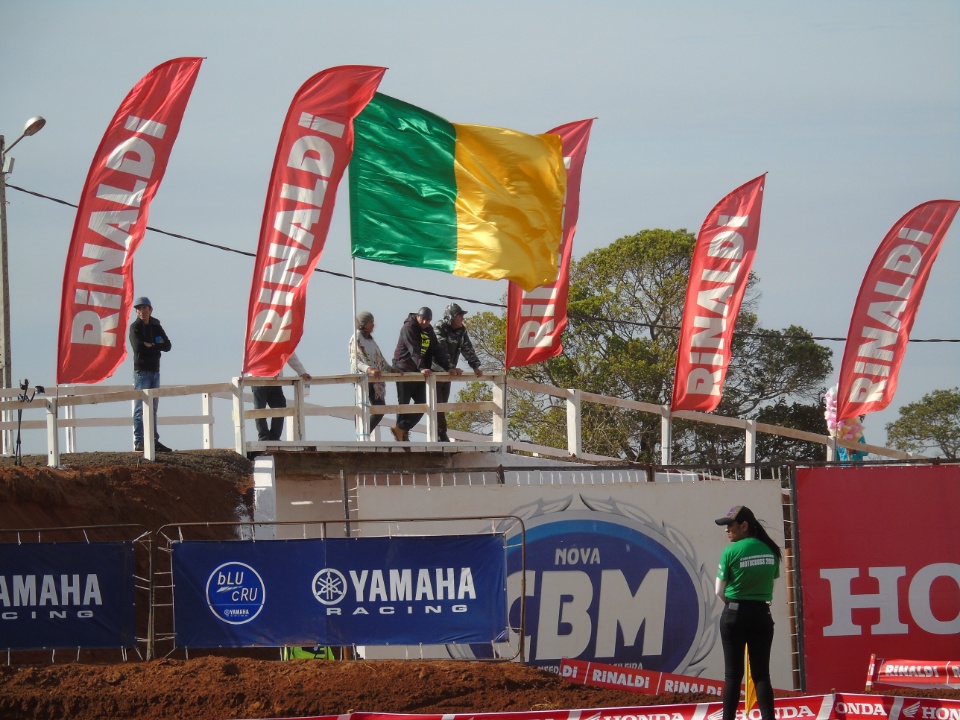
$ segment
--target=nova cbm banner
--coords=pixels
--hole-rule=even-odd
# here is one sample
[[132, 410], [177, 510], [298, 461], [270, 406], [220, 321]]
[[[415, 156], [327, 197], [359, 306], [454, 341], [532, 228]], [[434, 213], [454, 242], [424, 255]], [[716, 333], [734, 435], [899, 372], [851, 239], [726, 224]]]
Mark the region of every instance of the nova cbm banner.
[[320, 644], [329, 646], [397, 644], [486, 643], [506, 638], [506, 559], [504, 535], [318, 539], [258, 542], [180, 542], [173, 545], [174, 601], [177, 645], [183, 647], [234, 647]]
[[133, 543], [0, 543], [0, 648], [16, 650], [60, 648], [130, 648], [135, 646], [135, 564]]

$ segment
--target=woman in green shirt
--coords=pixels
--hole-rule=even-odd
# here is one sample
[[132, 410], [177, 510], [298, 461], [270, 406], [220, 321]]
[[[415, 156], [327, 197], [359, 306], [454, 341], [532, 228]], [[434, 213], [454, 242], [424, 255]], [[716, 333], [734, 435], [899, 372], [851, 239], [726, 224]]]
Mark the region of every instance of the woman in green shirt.
[[770, 611], [774, 579], [780, 576], [781, 548], [773, 541], [747, 506], [734, 506], [725, 517], [715, 520], [717, 525], [725, 526], [730, 545], [725, 548], [721, 556], [716, 583], [716, 595], [726, 604], [720, 618], [720, 632], [725, 661], [723, 703], [723, 720], [735, 720], [744, 673], [744, 647], [749, 649], [750, 667], [762, 720], [775, 720], [773, 694], [769, 666], [774, 624]]

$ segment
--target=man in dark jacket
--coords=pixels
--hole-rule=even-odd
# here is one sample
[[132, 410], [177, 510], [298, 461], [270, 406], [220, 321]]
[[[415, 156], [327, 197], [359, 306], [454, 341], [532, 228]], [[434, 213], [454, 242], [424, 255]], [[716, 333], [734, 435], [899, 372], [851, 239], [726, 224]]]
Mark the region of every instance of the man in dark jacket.
[[[129, 338], [134, 360], [134, 389], [138, 390], [160, 388], [160, 354], [171, 349], [171, 342], [158, 320], [152, 316], [152, 305], [148, 297], [138, 297], [134, 305], [138, 317], [129, 327]], [[133, 419], [134, 427], [134, 450], [139, 452], [144, 450], [143, 422], [142, 418], [143, 402], [137, 399], [134, 403]], [[159, 452], [170, 452], [170, 448], [160, 443], [156, 420], [159, 398], [153, 398], [153, 410], [155, 449]]]
[[[423, 307], [416, 313], [411, 313], [403, 324], [393, 358], [393, 367], [402, 372], [419, 372], [425, 376], [430, 376], [434, 363], [441, 369], [459, 375], [458, 369], [454, 368], [443, 344], [439, 342], [430, 324], [432, 317], [432, 310], [428, 307]], [[420, 382], [397, 382], [398, 404], [403, 405], [410, 403], [421, 404], [426, 402], [426, 385]], [[390, 429], [397, 441], [409, 441], [409, 432], [421, 419], [423, 413], [399, 413], [397, 423]]]
[[[480, 361], [475, 352], [464, 322], [464, 316], [468, 313], [455, 303], [451, 303], [446, 308], [442, 319], [435, 326], [435, 332], [441, 345], [445, 347], [452, 366], [456, 367], [461, 354], [478, 378], [484, 374], [480, 366]], [[437, 382], [437, 403], [448, 403], [451, 392], [451, 382]], [[438, 426], [438, 439], [443, 442], [449, 442], [445, 413], [438, 412], [437, 416]]]

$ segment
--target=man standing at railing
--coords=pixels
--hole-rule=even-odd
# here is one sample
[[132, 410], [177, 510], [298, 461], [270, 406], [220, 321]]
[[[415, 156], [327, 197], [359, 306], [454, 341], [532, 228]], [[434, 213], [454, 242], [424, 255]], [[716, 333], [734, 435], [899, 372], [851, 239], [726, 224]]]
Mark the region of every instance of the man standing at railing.
[[[136, 299], [134, 306], [138, 318], [129, 327], [129, 339], [133, 353], [134, 363], [134, 390], [154, 389], [160, 387], [160, 353], [169, 351], [172, 347], [169, 338], [158, 320], [152, 316], [152, 304], [148, 297], [143, 296]], [[133, 413], [134, 435], [134, 451], [140, 452], [144, 451], [143, 414], [143, 401], [135, 400]], [[155, 448], [157, 452], [171, 452], [170, 448], [160, 443], [157, 422], [157, 414], [159, 398], [154, 398], [152, 407]]]
[[[402, 326], [393, 359], [393, 366], [401, 372], [419, 372], [425, 377], [430, 375], [434, 364], [454, 375], [458, 375], [462, 372], [453, 366], [443, 343], [439, 342], [430, 324], [432, 317], [432, 310], [428, 307], [423, 307], [415, 313], [410, 313]], [[426, 402], [426, 387], [424, 383], [398, 381], [397, 388], [399, 405], [404, 405], [409, 403], [422, 404]], [[397, 441], [409, 441], [409, 432], [421, 419], [423, 413], [398, 414], [397, 424], [390, 429]]]
[[[282, 386], [276, 385], [252, 387], [254, 409], [273, 408], [286, 408], [286, 400]], [[276, 416], [270, 419], [269, 427], [266, 418], [256, 418], [255, 423], [260, 441], [280, 441], [284, 422], [283, 416]], [[295, 353], [291, 353], [286, 363], [291, 369], [305, 381], [309, 381], [312, 377], [306, 370]]]
[[[440, 343], [444, 345], [452, 365], [457, 366], [461, 354], [478, 378], [483, 375], [480, 361], [475, 352], [464, 321], [467, 311], [463, 310], [457, 303], [451, 303], [446, 307], [442, 320], [435, 325], [435, 332]], [[437, 382], [437, 403], [448, 403], [451, 392], [451, 382]], [[440, 442], [450, 442], [447, 432], [447, 425], [445, 413], [437, 412], [438, 438]]]

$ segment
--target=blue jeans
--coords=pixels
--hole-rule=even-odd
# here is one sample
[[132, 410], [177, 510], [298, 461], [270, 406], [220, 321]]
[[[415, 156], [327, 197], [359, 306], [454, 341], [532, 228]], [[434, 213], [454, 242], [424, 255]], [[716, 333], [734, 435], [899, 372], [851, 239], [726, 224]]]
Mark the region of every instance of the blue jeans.
[[[147, 371], [134, 371], [134, 389], [138, 390], [160, 388], [160, 373]], [[142, 417], [143, 407], [143, 402], [135, 399], [133, 412], [134, 438], [135, 443], [142, 443], [144, 434]], [[153, 398], [154, 440], [156, 441], [160, 439], [156, 422], [159, 398]]]

